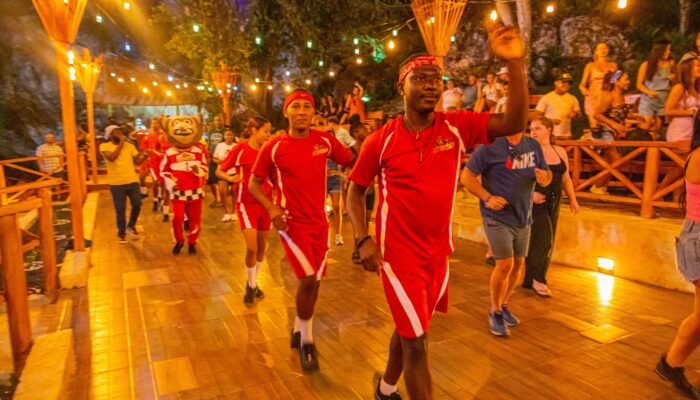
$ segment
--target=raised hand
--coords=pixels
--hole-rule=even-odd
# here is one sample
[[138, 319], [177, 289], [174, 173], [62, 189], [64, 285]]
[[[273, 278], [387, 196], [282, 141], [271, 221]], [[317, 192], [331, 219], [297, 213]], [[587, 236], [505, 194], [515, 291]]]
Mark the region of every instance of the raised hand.
[[492, 51], [497, 57], [505, 61], [517, 59], [522, 59], [524, 56], [524, 44], [519, 31], [516, 27], [508, 26], [501, 24], [497, 24], [489, 29], [489, 40]]

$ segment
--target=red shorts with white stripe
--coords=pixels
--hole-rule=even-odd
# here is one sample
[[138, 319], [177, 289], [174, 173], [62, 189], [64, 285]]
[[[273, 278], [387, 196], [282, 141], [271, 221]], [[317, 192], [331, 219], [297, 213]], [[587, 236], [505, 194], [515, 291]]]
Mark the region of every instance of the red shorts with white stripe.
[[293, 270], [299, 280], [314, 275], [320, 280], [326, 273], [326, 266], [329, 247], [329, 229], [328, 225], [317, 227], [302, 226], [299, 224], [294, 224], [290, 222], [287, 231], [280, 231], [279, 233], [285, 252]]
[[149, 165], [149, 170], [151, 177], [154, 182], [163, 183], [164, 181], [160, 173], [160, 166], [158, 165], [155, 166], [152, 164]]
[[449, 269], [448, 257], [446, 256], [427, 264], [417, 264], [413, 262], [389, 262], [385, 261], [383, 265], [382, 278], [385, 293], [399, 336], [405, 338], [418, 338], [428, 331], [434, 311], [447, 312]]
[[237, 211], [239, 223], [242, 230], [247, 229], [255, 229], [261, 231], [269, 231], [271, 228], [271, 221], [267, 211], [259, 202], [253, 202], [243, 203], [239, 202], [237, 205]]

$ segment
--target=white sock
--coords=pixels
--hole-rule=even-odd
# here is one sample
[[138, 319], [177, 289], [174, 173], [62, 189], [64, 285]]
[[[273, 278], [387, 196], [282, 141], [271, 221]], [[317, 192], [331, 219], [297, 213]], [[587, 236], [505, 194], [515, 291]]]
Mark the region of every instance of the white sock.
[[170, 208], [170, 206], [163, 206], [163, 214], [169, 214]]
[[298, 324], [299, 331], [301, 335], [301, 344], [308, 344], [313, 343], [312, 326], [312, 318], [305, 320], [298, 317], [296, 319], [296, 324]]
[[255, 265], [255, 273], [256, 277], [259, 272], [260, 267], [261, 263], [260, 261], [257, 261]]
[[256, 282], [256, 268], [254, 267], [250, 268], [246, 267], [246, 270], [248, 278], [247, 285], [251, 288], [255, 288], [257, 287]]
[[141, 194], [148, 194], [148, 188], [145, 186], [141, 186], [140, 189]]
[[381, 394], [388, 396], [392, 394], [393, 393], [397, 392], [397, 385], [390, 385], [384, 381], [383, 377], [380, 381], [380, 385], [379, 389]]
[[294, 323], [293, 332], [299, 332], [299, 322], [298, 324], [299, 318], [297, 317], [295, 317]]

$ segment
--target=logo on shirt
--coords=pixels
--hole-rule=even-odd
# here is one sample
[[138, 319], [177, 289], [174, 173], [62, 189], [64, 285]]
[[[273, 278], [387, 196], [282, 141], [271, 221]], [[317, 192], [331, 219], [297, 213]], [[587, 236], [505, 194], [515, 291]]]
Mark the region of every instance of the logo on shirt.
[[433, 151], [434, 153], [446, 151], [453, 149], [455, 147], [455, 143], [453, 138], [451, 137], [445, 137], [439, 136], [436, 140], [435, 146]]
[[535, 168], [535, 153], [536, 152], [532, 151], [524, 154], [517, 154], [517, 152], [511, 152], [506, 161], [506, 168], [510, 170], [518, 170], [531, 168]]
[[328, 146], [323, 145], [319, 144], [315, 144], [312, 152], [312, 156], [322, 155], [325, 154], [329, 153], [330, 149]]
[[195, 160], [195, 156], [191, 153], [187, 152], [185, 152], [178, 154], [176, 157], [176, 161], [180, 162], [185, 161], [191, 161]]

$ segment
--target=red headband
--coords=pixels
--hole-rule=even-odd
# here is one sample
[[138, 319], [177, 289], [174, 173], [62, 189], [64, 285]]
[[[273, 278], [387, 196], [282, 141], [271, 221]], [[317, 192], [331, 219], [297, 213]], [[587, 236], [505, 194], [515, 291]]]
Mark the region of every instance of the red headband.
[[283, 107], [283, 110], [286, 110], [291, 103], [297, 100], [306, 100], [311, 102], [312, 105], [315, 109], [315, 102], [313, 96], [309, 93], [305, 91], [300, 90], [292, 93], [286, 96]]
[[422, 66], [433, 66], [441, 70], [441, 68], [436, 58], [432, 56], [427, 55], [423, 55], [415, 58], [405, 64], [401, 69], [399, 77], [399, 83], [402, 83], [410, 72], [415, 69]]

